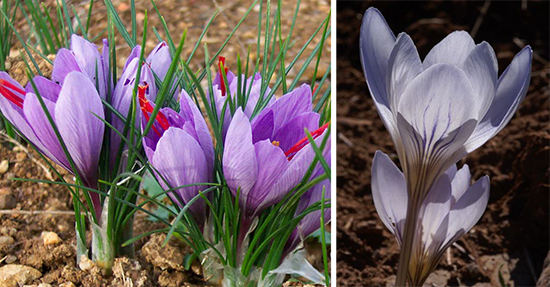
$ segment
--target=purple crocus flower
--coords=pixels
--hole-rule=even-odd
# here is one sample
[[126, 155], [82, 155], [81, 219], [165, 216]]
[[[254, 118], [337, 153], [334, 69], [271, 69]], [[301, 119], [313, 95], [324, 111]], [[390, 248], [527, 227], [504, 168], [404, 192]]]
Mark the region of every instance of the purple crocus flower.
[[[319, 210], [307, 214], [299, 223], [288, 240], [285, 250], [285, 254], [287, 254], [296, 248], [300, 242], [321, 227], [320, 224], [321, 211]], [[317, 184], [303, 195], [298, 204], [296, 211], [296, 215], [300, 214], [307, 208], [313, 204], [322, 201], [323, 189], [325, 190], [325, 199], [330, 199], [331, 195], [331, 190], [330, 177]], [[331, 163], [330, 143], [330, 139], [329, 137], [323, 155], [329, 167]], [[315, 178], [325, 173], [325, 171], [320, 164], [316, 166], [311, 179]], [[331, 208], [325, 208], [324, 213], [324, 219], [326, 223], [331, 219]]]
[[314, 138], [322, 138], [328, 124], [318, 128], [319, 116], [311, 113], [311, 94], [300, 92], [301, 88], [295, 92], [285, 95], [268, 108], [264, 109], [252, 123], [240, 107], [236, 111], [227, 132], [224, 146], [223, 161], [223, 171], [228, 186], [235, 196], [240, 189], [240, 200], [241, 210], [245, 218], [245, 222], [250, 222], [257, 213], [279, 201], [295, 186], [300, 182], [314, 157], [314, 152], [305, 136], [304, 128], [309, 128]]
[[58, 84], [63, 85], [65, 78], [70, 72], [75, 71], [81, 72], [88, 77], [97, 89], [102, 99], [106, 99], [108, 93], [107, 80], [109, 67], [108, 48], [108, 43], [105, 39], [103, 42], [103, 55], [100, 54], [96, 45], [86, 40], [80, 36], [72, 34], [70, 44], [70, 50], [62, 47], [58, 52], [53, 65], [52, 76], [52, 80]]
[[[74, 71], [67, 73], [62, 86], [43, 77], [35, 77], [34, 83], [55, 123], [58, 130], [76, 167], [76, 171], [82, 178], [83, 184], [91, 188], [97, 188], [98, 178], [98, 163], [103, 139], [104, 125], [102, 121], [104, 114], [102, 102], [95, 86], [86, 74]], [[6, 73], [2, 71], [0, 75], [0, 109], [3, 115], [34, 145], [46, 156], [75, 175], [58, 139], [30, 83], [25, 90]], [[101, 209], [98, 193], [90, 193], [96, 209], [96, 215]]]
[[[183, 89], [180, 95], [180, 113], [176, 112], [170, 108], [161, 108], [155, 119], [153, 126], [143, 140], [145, 152], [150, 163], [158, 171], [154, 174], [163, 188], [168, 189], [191, 184], [212, 182], [214, 159], [214, 151], [211, 136], [205, 121], [197, 106]], [[198, 190], [205, 190], [207, 186], [192, 186], [178, 189], [167, 194], [182, 207], [198, 194]], [[146, 86], [139, 86], [139, 93], [140, 105], [143, 113], [142, 122], [142, 129], [146, 126], [154, 107], [145, 97]], [[206, 214], [205, 206], [203, 200], [198, 200], [189, 208], [199, 226], [203, 225]]]
[[[433, 271], [448, 247], [471, 229], [481, 217], [488, 203], [490, 183], [487, 175], [472, 184], [469, 168], [465, 164], [459, 171], [454, 164], [443, 175], [438, 178], [422, 203], [419, 214], [419, 223], [416, 228], [410, 262], [408, 266], [408, 274], [410, 286], [422, 286], [429, 274]], [[408, 197], [406, 182], [403, 174], [385, 153], [377, 151], [373, 159], [372, 176], [372, 194], [376, 209], [385, 226], [393, 233], [400, 245], [402, 244]]]
[[[261, 95], [261, 87], [262, 83], [261, 74], [257, 73], [245, 80], [245, 75], [241, 75], [241, 89], [239, 92], [239, 78], [225, 66], [225, 57], [219, 57], [219, 63], [218, 65], [219, 71], [216, 75], [212, 83], [213, 87], [213, 96], [218, 117], [222, 125], [222, 135], [225, 137], [229, 125], [231, 121], [231, 113], [228, 104], [229, 95], [234, 103], [237, 99], [237, 94], [247, 94], [247, 101], [243, 111], [246, 116], [250, 118], [259, 100], [267, 96], [272, 91], [268, 86], [262, 97]], [[227, 88], [222, 76], [222, 70], [225, 73], [227, 81]], [[276, 102], [273, 96], [268, 103], [268, 106]], [[224, 118], [220, 119], [225, 105], [226, 106], [225, 111]]]

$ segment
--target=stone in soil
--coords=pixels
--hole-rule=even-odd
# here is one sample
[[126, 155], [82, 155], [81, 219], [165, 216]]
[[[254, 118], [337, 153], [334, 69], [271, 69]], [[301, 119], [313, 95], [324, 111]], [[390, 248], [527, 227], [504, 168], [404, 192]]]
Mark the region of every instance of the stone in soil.
[[0, 175], [5, 173], [7, 172], [9, 167], [9, 163], [8, 160], [2, 160], [0, 163]]
[[42, 232], [41, 237], [43, 240], [44, 245], [54, 245], [62, 242], [61, 238], [54, 232], [47, 231], [43, 231], [45, 232]]
[[0, 268], [0, 286], [5, 287], [16, 287], [20, 286], [37, 279], [41, 277], [42, 273], [36, 269], [28, 266], [22, 265], [13, 264], [9, 264]]
[[0, 188], [0, 209], [12, 209], [16, 206], [17, 202], [15, 198], [11, 189], [6, 187], [7, 188]]

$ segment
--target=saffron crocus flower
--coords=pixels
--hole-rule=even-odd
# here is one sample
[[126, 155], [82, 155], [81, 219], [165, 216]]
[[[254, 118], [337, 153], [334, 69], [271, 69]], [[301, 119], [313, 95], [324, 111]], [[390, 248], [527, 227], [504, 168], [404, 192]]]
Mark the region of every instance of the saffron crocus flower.
[[96, 88], [102, 99], [106, 99], [106, 95], [109, 93], [108, 89], [107, 80], [109, 68], [108, 47], [108, 43], [105, 39], [103, 42], [103, 54], [100, 54], [96, 45], [73, 33], [70, 43], [70, 50], [65, 48], [61, 48], [56, 55], [53, 66], [52, 75], [52, 81], [57, 83], [63, 85], [65, 78], [70, 72], [75, 71], [81, 72], [89, 78]]
[[[285, 248], [285, 254], [294, 250], [298, 245], [301, 242], [311, 234], [320, 228], [320, 222], [321, 212], [320, 210], [314, 211], [306, 215], [300, 222], [291, 235]], [[295, 213], [298, 215], [304, 212], [304, 210], [313, 204], [320, 202], [323, 198], [323, 189], [325, 190], [324, 199], [330, 199], [331, 195], [331, 190], [330, 177], [317, 184], [303, 195], [299, 202]], [[323, 155], [328, 165], [331, 166], [330, 143], [330, 137], [326, 144]], [[315, 168], [315, 169], [311, 178], [313, 179], [325, 173], [325, 171], [319, 163]], [[325, 208], [324, 213], [324, 219], [326, 223], [331, 219], [331, 208]]]
[[[470, 170], [466, 164], [459, 171], [454, 164], [437, 179], [422, 203], [419, 214], [419, 223], [415, 231], [413, 247], [411, 251], [411, 258], [408, 265], [408, 276], [410, 286], [422, 286], [429, 274], [433, 271], [448, 247], [471, 229], [481, 217], [487, 205], [490, 185], [488, 175], [471, 184]], [[377, 151], [373, 159], [372, 174], [372, 194], [376, 209], [385, 226], [393, 233], [400, 245], [402, 244], [408, 197], [406, 180], [403, 174], [385, 153]]]
[[230, 189], [235, 196], [240, 189], [240, 196], [241, 210], [247, 219], [251, 219], [260, 211], [279, 201], [295, 186], [299, 183], [315, 156], [304, 131], [304, 127], [309, 130], [314, 138], [321, 137], [328, 126], [328, 123], [319, 128], [319, 115], [312, 111], [311, 98], [311, 90], [306, 84], [294, 91], [283, 96], [270, 106], [262, 111], [251, 123], [241, 107], [237, 109], [229, 126], [224, 144], [223, 165], [224, 176]]
[[[246, 106], [243, 102], [238, 104], [244, 106], [243, 113], [249, 118], [250, 118], [257, 104], [260, 99], [264, 100], [272, 90], [268, 86], [261, 97], [261, 89], [262, 81], [261, 74], [257, 73], [247, 79], [244, 74], [241, 77], [240, 92], [239, 89], [239, 78], [225, 66], [225, 57], [219, 57], [218, 72], [212, 82], [213, 88], [213, 96], [217, 113], [220, 123], [222, 123], [222, 135], [225, 136], [228, 127], [231, 120], [231, 112], [228, 101], [229, 96], [235, 105], [237, 105], [237, 94], [241, 94], [246, 95]], [[275, 98], [273, 97], [268, 101], [268, 106], [275, 102]], [[225, 74], [227, 82], [227, 87], [222, 75], [222, 70]], [[225, 105], [226, 106], [223, 120], [221, 117]]]
[[[71, 72], [66, 75], [62, 86], [42, 77], [36, 77], [33, 81], [64, 142], [77, 170], [72, 170], [69, 161], [31, 84], [24, 89], [5, 72], [0, 72], [0, 109], [2, 113], [22, 134], [46, 156], [73, 174], [78, 173], [83, 180], [83, 184], [91, 188], [97, 188], [98, 178], [98, 163], [103, 139], [104, 125], [101, 120], [104, 116], [103, 105], [95, 86], [86, 74], [79, 72]], [[97, 215], [101, 209], [99, 195], [95, 193], [90, 193]]]
[[422, 62], [411, 38], [405, 33], [400, 33], [396, 38], [380, 12], [374, 8], [369, 8], [364, 15], [360, 39], [361, 60], [369, 88], [379, 113], [395, 144], [405, 175], [411, 186], [424, 196], [437, 177], [460, 159], [480, 146], [495, 135], [508, 123], [526, 94], [529, 85], [532, 53], [531, 48], [527, 46], [517, 54], [507, 69], [498, 77], [498, 66], [494, 51], [487, 42], [476, 44], [466, 31], [457, 31], [450, 34], [432, 49]]
[[[214, 151], [210, 133], [204, 119], [197, 106], [183, 89], [180, 98], [180, 113], [176, 112], [170, 108], [161, 108], [156, 117], [152, 128], [143, 139], [145, 152], [150, 163], [158, 171], [154, 174], [163, 188], [168, 189], [191, 184], [212, 182], [214, 159]], [[178, 189], [167, 194], [182, 207], [198, 194], [198, 191], [206, 189], [205, 185], [198, 185]], [[139, 86], [139, 93], [140, 104], [143, 115], [142, 120], [142, 128], [145, 128], [155, 106], [145, 98], [146, 86]], [[202, 200], [197, 200], [189, 209], [198, 225], [202, 227], [206, 214], [206, 209]]]

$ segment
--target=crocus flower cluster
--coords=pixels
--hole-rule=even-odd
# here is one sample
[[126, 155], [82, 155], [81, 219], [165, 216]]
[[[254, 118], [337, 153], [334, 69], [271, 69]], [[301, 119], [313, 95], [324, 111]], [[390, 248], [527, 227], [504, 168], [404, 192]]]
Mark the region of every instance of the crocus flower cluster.
[[[527, 46], [517, 54], [508, 68], [498, 78], [498, 67], [495, 53], [486, 41], [476, 45], [466, 31], [453, 32], [434, 47], [422, 62], [411, 38], [404, 32], [395, 37], [379, 10], [370, 7], [364, 15], [360, 39], [361, 60], [369, 88], [380, 116], [394, 141], [403, 171], [403, 179], [393, 170], [394, 177], [388, 177], [383, 180], [403, 181], [402, 187], [391, 186], [394, 190], [407, 189], [407, 196], [396, 196], [397, 193], [385, 189], [390, 183], [381, 183], [382, 178], [375, 178], [375, 174], [382, 174], [393, 169], [387, 162], [373, 165], [373, 179], [378, 181], [378, 188], [373, 188], [373, 196], [378, 198], [377, 210], [382, 217], [389, 216], [385, 211], [401, 209], [407, 212], [393, 215], [390, 226], [401, 245], [400, 265], [397, 278], [397, 285], [402, 286], [408, 271], [414, 287], [420, 284], [434, 267], [442, 250], [459, 235], [456, 230], [468, 231], [479, 218], [478, 212], [472, 212], [469, 208], [484, 210], [487, 201], [480, 198], [474, 201], [465, 187], [454, 189], [455, 181], [468, 185], [463, 176], [456, 179], [452, 171], [458, 161], [490, 139], [508, 123], [526, 94], [530, 80], [531, 48]], [[432, 210], [433, 200], [445, 198], [446, 209]], [[451, 180], [453, 199], [445, 196], [449, 191], [449, 183], [441, 183], [443, 176]], [[485, 192], [486, 180], [482, 179], [480, 184], [474, 184], [471, 188]], [[419, 254], [425, 254], [420, 262], [409, 260]], [[463, 204], [453, 204], [452, 200], [458, 202], [465, 196], [471, 200], [465, 199]], [[436, 228], [440, 223], [448, 231], [441, 231]], [[451, 216], [454, 209], [460, 216]], [[457, 197], [454, 192], [465, 193]], [[448, 215], [448, 221], [440, 221]], [[439, 237], [430, 238], [428, 234]]]

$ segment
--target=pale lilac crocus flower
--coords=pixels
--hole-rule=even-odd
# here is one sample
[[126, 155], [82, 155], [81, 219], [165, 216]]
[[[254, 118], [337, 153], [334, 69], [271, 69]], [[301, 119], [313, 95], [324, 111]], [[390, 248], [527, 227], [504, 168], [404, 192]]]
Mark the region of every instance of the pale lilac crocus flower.
[[[97, 91], [95, 86], [86, 74], [74, 71], [67, 74], [62, 86], [42, 77], [37, 77], [33, 80], [40, 95], [59, 132], [74, 163], [77, 170], [72, 170], [70, 163], [31, 84], [24, 89], [6, 73], [2, 71], [0, 75], [0, 109], [3, 115], [43, 154], [73, 174], [78, 173], [81, 177], [84, 185], [91, 188], [97, 188], [98, 180], [98, 164], [104, 133], [104, 123], [100, 120], [104, 118], [104, 111], [100, 96]], [[101, 207], [98, 193], [90, 192], [96, 214], [100, 214]]]
[[[244, 113], [249, 119], [253, 113], [256, 106], [261, 99], [263, 102], [271, 91], [271, 90], [268, 86], [261, 96], [261, 89], [262, 81], [261, 74], [257, 73], [245, 80], [245, 75], [241, 75], [240, 92], [239, 89], [239, 77], [234, 74], [225, 64], [225, 57], [219, 57], [218, 72], [212, 82], [213, 90], [213, 96], [219, 122], [222, 123], [222, 135], [224, 139], [232, 117], [228, 101], [230, 97], [234, 104], [237, 105], [237, 94], [242, 94], [247, 95], [247, 100], [243, 110]], [[269, 101], [267, 107], [275, 102], [275, 98], [273, 96]], [[225, 74], [227, 82], [227, 87], [222, 75], [222, 70]], [[220, 119], [225, 108], [224, 118]]]
[[[411, 251], [411, 257], [408, 267], [409, 282], [411, 286], [422, 286], [429, 274], [433, 271], [448, 247], [471, 229], [481, 217], [488, 203], [490, 186], [488, 176], [484, 176], [471, 185], [471, 177], [469, 168], [465, 164], [459, 171], [454, 164], [437, 179], [421, 205], [419, 213], [419, 223], [415, 231], [413, 247]], [[373, 159], [372, 174], [372, 194], [376, 209], [383, 223], [394, 235], [401, 246], [403, 238], [408, 198], [406, 180], [403, 174], [385, 153], [377, 151]]]
[[[188, 94], [182, 89], [180, 96], [180, 112], [178, 113], [167, 107], [159, 110], [152, 127], [143, 140], [144, 150], [149, 161], [156, 170], [155, 174], [160, 184], [165, 190], [191, 184], [212, 182], [214, 159], [214, 151], [211, 136], [203, 116]], [[209, 186], [197, 185], [177, 189], [167, 194], [181, 207], [185, 205], [198, 194], [199, 190], [205, 190]], [[146, 127], [155, 106], [145, 96], [146, 86], [139, 86], [139, 97], [141, 109], [143, 116], [141, 120], [142, 130]], [[202, 228], [206, 215], [205, 201], [199, 199], [191, 205], [189, 209], [198, 225]]]
[[378, 111], [395, 144], [406, 181], [408, 196], [407, 213], [401, 249], [396, 285], [403, 286], [406, 280], [406, 265], [410, 260], [412, 244], [421, 206], [437, 179], [441, 175], [463, 157], [490, 139], [506, 125], [527, 93], [530, 77], [532, 51], [528, 45], [517, 54], [507, 69], [498, 78], [498, 67], [495, 53], [486, 41], [476, 45], [467, 32], [457, 31], [450, 34], [432, 49], [422, 62], [412, 40], [406, 33], [400, 33], [396, 38], [380, 12], [374, 8], [369, 8], [364, 15], [360, 38], [361, 60], [368, 86]]
[[395, 144], [405, 175], [411, 187], [425, 195], [436, 178], [468, 153], [473, 151], [491, 138], [505, 126], [514, 114], [525, 95], [529, 86], [532, 54], [531, 48], [527, 46], [517, 54], [507, 69], [498, 77], [498, 68], [496, 56], [490, 45], [486, 41], [476, 45], [468, 33], [464, 31], [457, 31], [450, 34], [432, 49], [422, 62], [412, 40], [406, 33], [400, 33], [396, 38], [380, 12], [374, 8], [369, 8], [364, 15], [360, 39], [361, 59], [367, 82], [378, 111]]

